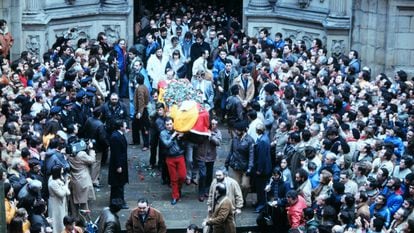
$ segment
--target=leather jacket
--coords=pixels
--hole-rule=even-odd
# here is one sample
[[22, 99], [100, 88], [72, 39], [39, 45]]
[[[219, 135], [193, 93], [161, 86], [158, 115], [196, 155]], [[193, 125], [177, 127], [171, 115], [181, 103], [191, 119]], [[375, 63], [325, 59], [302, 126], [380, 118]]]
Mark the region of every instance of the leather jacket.
[[97, 152], [100, 152], [104, 150], [109, 146], [109, 142], [107, 138], [105, 127], [102, 121], [96, 118], [92, 117], [91, 117], [89, 118], [88, 118], [84, 126], [84, 132], [85, 138], [94, 139], [96, 142], [96, 148], [95, 148]]
[[242, 171], [246, 172], [252, 169], [254, 164], [254, 141], [252, 137], [246, 133], [240, 140], [238, 137], [233, 138], [232, 141], [230, 151], [228, 156], [225, 162], [225, 166], [229, 166], [236, 170]]
[[121, 227], [120, 223], [119, 218], [116, 214], [112, 213], [109, 208], [105, 208], [99, 218], [98, 224], [99, 233], [108, 232], [121, 232]]
[[160, 140], [166, 150], [166, 152], [167, 156], [174, 157], [176, 157], [184, 155], [184, 148], [181, 140], [176, 137], [172, 138], [172, 135], [174, 131], [170, 131], [166, 129], [160, 132]]

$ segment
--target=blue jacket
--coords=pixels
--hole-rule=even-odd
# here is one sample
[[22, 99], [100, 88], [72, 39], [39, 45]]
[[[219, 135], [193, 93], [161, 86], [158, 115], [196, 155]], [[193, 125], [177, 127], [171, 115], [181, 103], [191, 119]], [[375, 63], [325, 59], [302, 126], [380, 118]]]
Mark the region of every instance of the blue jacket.
[[225, 69], [225, 65], [223, 61], [222, 61], [220, 57], [217, 57], [215, 61], [214, 60], [213, 73], [213, 77], [215, 82], [217, 80], [219, 76], [219, 72]]
[[283, 49], [284, 45], [285, 45], [285, 41], [282, 39], [281, 38], [278, 42], [274, 41], [274, 48], [277, 49]]
[[386, 136], [386, 138], [384, 140], [385, 144], [386, 142], [390, 142], [393, 143], [394, 147], [395, 147], [394, 152], [398, 157], [401, 157], [404, 153], [404, 145], [402, 139], [400, 137], [392, 136]]
[[340, 178], [340, 174], [341, 170], [335, 162], [334, 164], [330, 165], [323, 164], [320, 169], [319, 172], [319, 173], [323, 170], [327, 168], [331, 170], [333, 172], [333, 176], [334, 182], [338, 182]]
[[358, 59], [352, 59], [349, 64], [349, 67], [354, 67], [356, 75], [357, 74], [360, 72], [360, 63]]
[[159, 46], [158, 42], [154, 41], [154, 42], [148, 45], [147, 44], [146, 51], [146, 59], [148, 60], [150, 56], [150, 55], [155, 53], [155, 50], [158, 46], [159, 48]]
[[387, 206], [391, 215], [391, 216], [402, 206], [403, 202], [404, 201], [402, 196], [398, 194], [391, 190], [390, 191], [388, 187], [385, 187], [382, 192], [382, 194], [386, 195], [387, 199]]
[[308, 176], [308, 180], [309, 179], [311, 183], [312, 189], [315, 189], [319, 184], [319, 174], [316, 170], [313, 174], [314, 175], [309, 174]]
[[122, 48], [117, 44], [114, 45], [114, 50], [115, 50], [117, 54], [118, 68], [121, 73], [124, 73], [126, 68], [126, 58], [124, 53], [123, 52]]
[[386, 205], [382, 208], [378, 210], [375, 209], [376, 203], [373, 203], [370, 207], [370, 216], [371, 218], [374, 217], [375, 214], [379, 214], [381, 216], [385, 219], [385, 226], [387, 229], [390, 224], [391, 219], [391, 215], [389, 210]]
[[260, 136], [259, 136], [256, 143], [254, 153], [255, 158], [254, 161], [254, 170], [260, 172], [261, 175], [270, 175], [272, 171], [271, 159], [270, 152], [270, 141], [267, 135], [268, 134], [264, 134]]

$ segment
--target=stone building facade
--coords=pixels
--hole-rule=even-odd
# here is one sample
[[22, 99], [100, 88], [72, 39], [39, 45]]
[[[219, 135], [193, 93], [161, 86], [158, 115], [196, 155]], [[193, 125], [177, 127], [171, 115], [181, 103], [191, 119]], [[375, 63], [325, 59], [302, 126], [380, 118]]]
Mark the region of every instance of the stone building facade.
[[53, 45], [57, 37], [62, 36], [72, 39], [75, 44], [79, 38], [96, 39], [98, 32], [105, 32], [108, 38], [108, 42], [112, 43], [121, 38], [125, 38], [129, 44], [133, 44], [133, 0], [21, 0], [17, 1], [13, 0], [2, 0], [0, 3], [0, 18], [4, 18], [8, 23], [11, 32], [15, 39], [15, 42], [12, 48], [12, 59], [18, 58], [21, 51], [27, 50], [40, 58], [44, 52]]
[[408, 0], [243, 0], [243, 12], [244, 26], [250, 35], [258, 35], [260, 28], [267, 28], [273, 37], [276, 32], [281, 32], [284, 37], [289, 37], [295, 40], [299, 39], [305, 41], [308, 48], [314, 38], [320, 38], [328, 50], [330, 55], [337, 56], [341, 54], [347, 54], [351, 48], [359, 51], [363, 66], [369, 66], [375, 75], [382, 71], [391, 76], [396, 71], [402, 69], [414, 75], [414, 30], [414, 1]]

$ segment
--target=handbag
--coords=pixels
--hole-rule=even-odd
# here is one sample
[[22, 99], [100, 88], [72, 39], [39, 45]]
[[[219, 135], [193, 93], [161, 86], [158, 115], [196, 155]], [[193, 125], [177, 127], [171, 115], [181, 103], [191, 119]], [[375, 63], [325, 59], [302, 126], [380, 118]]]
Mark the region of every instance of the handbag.
[[[273, 226], [273, 217], [272, 219], [273, 213], [273, 207], [269, 205], [267, 205], [266, 210], [265, 214], [264, 212], [264, 217], [263, 217], [267, 226]], [[269, 212], [269, 208], [271, 209], [270, 214]]]

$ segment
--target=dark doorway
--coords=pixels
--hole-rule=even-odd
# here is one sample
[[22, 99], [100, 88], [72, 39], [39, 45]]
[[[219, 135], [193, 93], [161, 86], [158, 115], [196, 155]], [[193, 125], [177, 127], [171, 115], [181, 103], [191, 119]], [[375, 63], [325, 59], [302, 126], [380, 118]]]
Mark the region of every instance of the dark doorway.
[[145, 8], [151, 12], [156, 12], [160, 7], [160, 6], [164, 9], [171, 9], [171, 7], [175, 5], [179, 7], [184, 14], [191, 6], [197, 11], [205, 10], [209, 8], [209, 6], [216, 6], [218, 10], [220, 8], [224, 8], [224, 10], [228, 16], [233, 16], [237, 17], [242, 26], [242, 18], [243, 0], [134, 0], [134, 24], [140, 20], [143, 15]]

